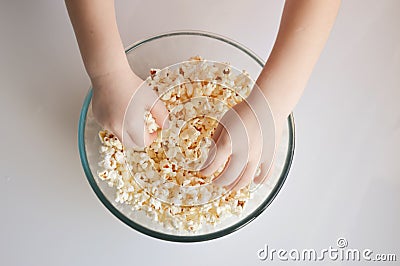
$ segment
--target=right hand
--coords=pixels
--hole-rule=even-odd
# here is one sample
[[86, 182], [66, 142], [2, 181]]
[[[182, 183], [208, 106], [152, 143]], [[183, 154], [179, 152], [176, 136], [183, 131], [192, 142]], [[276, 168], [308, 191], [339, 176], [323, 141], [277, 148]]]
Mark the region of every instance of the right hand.
[[[238, 190], [248, 185], [253, 180], [258, 183], [263, 181], [268, 175], [273, 162], [278, 137], [281, 132], [280, 123], [273, 115], [269, 105], [261, 89], [256, 85], [250, 94], [245, 100], [226, 112], [220, 121], [220, 123], [213, 137], [215, 142], [215, 155], [214, 160], [201, 171], [203, 175], [207, 176], [213, 173], [222, 166], [224, 162], [228, 161], [227, 165], [220, 175], [216, 177], [215, 182]], [[261, 174], [256, 179], [254, 177], [259, 166], [261, 170]]]

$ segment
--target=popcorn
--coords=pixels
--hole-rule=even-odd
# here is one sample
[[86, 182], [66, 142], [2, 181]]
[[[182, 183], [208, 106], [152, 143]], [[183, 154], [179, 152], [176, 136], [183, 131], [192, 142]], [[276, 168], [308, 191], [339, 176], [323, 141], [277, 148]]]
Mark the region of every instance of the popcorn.
[[228, 191], [224, 188], [215, 185], [212, 181], [224, 169], [224, 165], [210, 176], [204, 176], [197, 170], [207, 159], [213, 133], [218, 125], [218, 121], [227, 110], [239, 102], [249, 94], [253, 84], [247, 73], [234, 74], [230, 66], [226, 64], [204, 61], [198, 56], [177, 66], [161, 70], [155, 69], [150, 70], [150, 76], [146, 81], [160, 96], [170, 113], [169, 129], [160, 129], [149, 111], [145, 112], [144, 121], [149, 133], [157, 132], [157, 138], [147, 147], [141, 150], [125, 149], [117, 138], [111, 133], [105, 130], [99, 131], [99, 137], [102, 144], [99, 150], [101, 159], [99, 163], [101, 170], [97, 173], [100, 179], [116, 189], [116, 202], [130, 205], [134, 211], [144, 211], [148, 217], [158, 222], [167, 228], [192, 232], [199, 230], [205, 225], [216, 225], [225, 219], [233, 215], [240, 215], [251, 195], [248, 186], [238, 191]]
[[147, 129], [150, 134], [156, 132], [159, 127], [152, 115], [149, 111], [146, 111], [144, 115], [145, 125]]

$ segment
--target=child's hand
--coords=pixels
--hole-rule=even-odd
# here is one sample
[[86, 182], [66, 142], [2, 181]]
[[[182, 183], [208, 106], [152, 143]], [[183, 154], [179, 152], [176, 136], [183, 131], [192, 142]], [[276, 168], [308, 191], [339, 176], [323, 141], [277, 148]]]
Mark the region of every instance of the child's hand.
[[[125, 69], [104, 75], [92, 79], [93, 91], [93, 95], [92, 108], [95, 119], [106, 129], [112, 131], [126, 147], [133, 147], [149, 145], [156, 136], [156, 133], [151, 134], [145, 130], [144, 121], [144, 115], [145, 111], [150, 110], [158, 125], [161, 126], [164, 120], [168, 116], [168, 112], [163, 103], [157, 100], [157, 96], [155, 92], [149, 88], [145, 88], [142, 80], [133, 73], [131, 69]], [[124, 116], [129, 103], [128, 111], [126, 118]], [[130, 103], [133, 94], [136, 93], [131, 104]], [[151, 110], [151, 108], [156, 101], [156, 105]]]
[[[258, 88], [254, 88], [249, 97], [244, 101], [228, 111], [223, 117], [214, 135], [215, 144], [216, 151], [214, 159], [208, 166], [201, 171], [203, 175], [209, 175], [216, 171], [221, 165], [229, 159], [229, 164], [219, 176], [214, 180], [218, 183], [225, 186], [234, 184], [234, 189], [239, 189], [249, 184], [254, 177], [259, 166], [261, 170], [260, 176], [254, 180], [257, 182], [264, 180], [270, 169], [274, 156], [275, 148], [281, 132], [282, 124], [280, 121], [275, 121], [267, 101]], [[222, 128], [221, 124], [225, 125]]]

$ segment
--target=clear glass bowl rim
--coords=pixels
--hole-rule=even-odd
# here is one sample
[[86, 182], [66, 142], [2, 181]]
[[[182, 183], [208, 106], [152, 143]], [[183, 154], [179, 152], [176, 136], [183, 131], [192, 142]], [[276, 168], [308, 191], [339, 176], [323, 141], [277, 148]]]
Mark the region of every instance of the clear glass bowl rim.
[[[247, 225], [263, 212], [272, 202], [282, 187], [288, 175], [293, 159], [295, 147], [295, 126], [293, 113], [288, 117], [289, 135], [288, 151], [282, 172], [275, 186], [268, 197], [250, 214], [243, 218], [233, 225], [218, 231], [202, 235], [184, 236], [166, 234], [149, 229], [131, 220], [118, 210], [112, 204], [106, 197], [98, 186], [90, 169], [86, 153], [85, 141], [85, 130], [87, 113], [92, 97], [92, 89], [90, 88], [88, 93], [84, 100], [80, 115], [78, 127], [78, 146], [81, 163], [88, 181], [90, 185], [99, 199], [106, 207], [109, 211], [124, 223], [134, 229], [149, 236], [164, 240], [176, 242], [196, 242], [205, 241], [221, 237], [229, 234]], [[166, 37], [177, 36], [200, 36], [210, 38], [224, 42], [237, 48], [249, 56], [262, 67], [265, 66], [263, 60], [250, 50], [237, 42], [223, 36], [212, 33], [201, 31], [174, 31], [153, 36], [136, 42], [126, 49], [126, 53], [140, 46], [152, 41]]]

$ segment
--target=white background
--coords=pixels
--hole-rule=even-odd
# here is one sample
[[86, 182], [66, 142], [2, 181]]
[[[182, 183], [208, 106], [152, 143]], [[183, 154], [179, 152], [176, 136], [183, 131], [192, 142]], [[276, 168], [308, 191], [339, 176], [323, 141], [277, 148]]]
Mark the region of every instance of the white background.
[[[231, 235], [209, 242], [193, 244], [178, 244], [157, 240], [133, 231], [110, 214], [92, 192], [81, 168], [77, 147], [77, 125], [80, 108], [89, 85], [63, 1], [38, 0], [32, 1], [0, 0], [0, 113], [1, 133], [0, 172], [0, 265], [267, 265], [267, 261], [258, 261], [257, 251], [266, 244], [275, 249], [310, 248], [320, 249], [335, 245], [337, 237], [346, 237], [351, 248], [369, 248], [377, 252], [397, 254], [398, 261], [394, 263], [378, 263], [369, 265], [398, 265], [400, 258], [400, 154], [400, 21], [399, 16], [400, 0], [343, 0], [342, 8], [329, 41], [312, 76], [305, 93], [295, 110], [297, 142], [293, 166], [284, 187], [269, 208], [251, 224]], [[121, 1], [117, 3], [118, 21], [123, 41], [126, 46], [137, 40], [162, 32], [183, 29], [194, 29], [210, 31], [235, 39], [266, 59], [274, 41], [283, 1], [138, 1]]]

